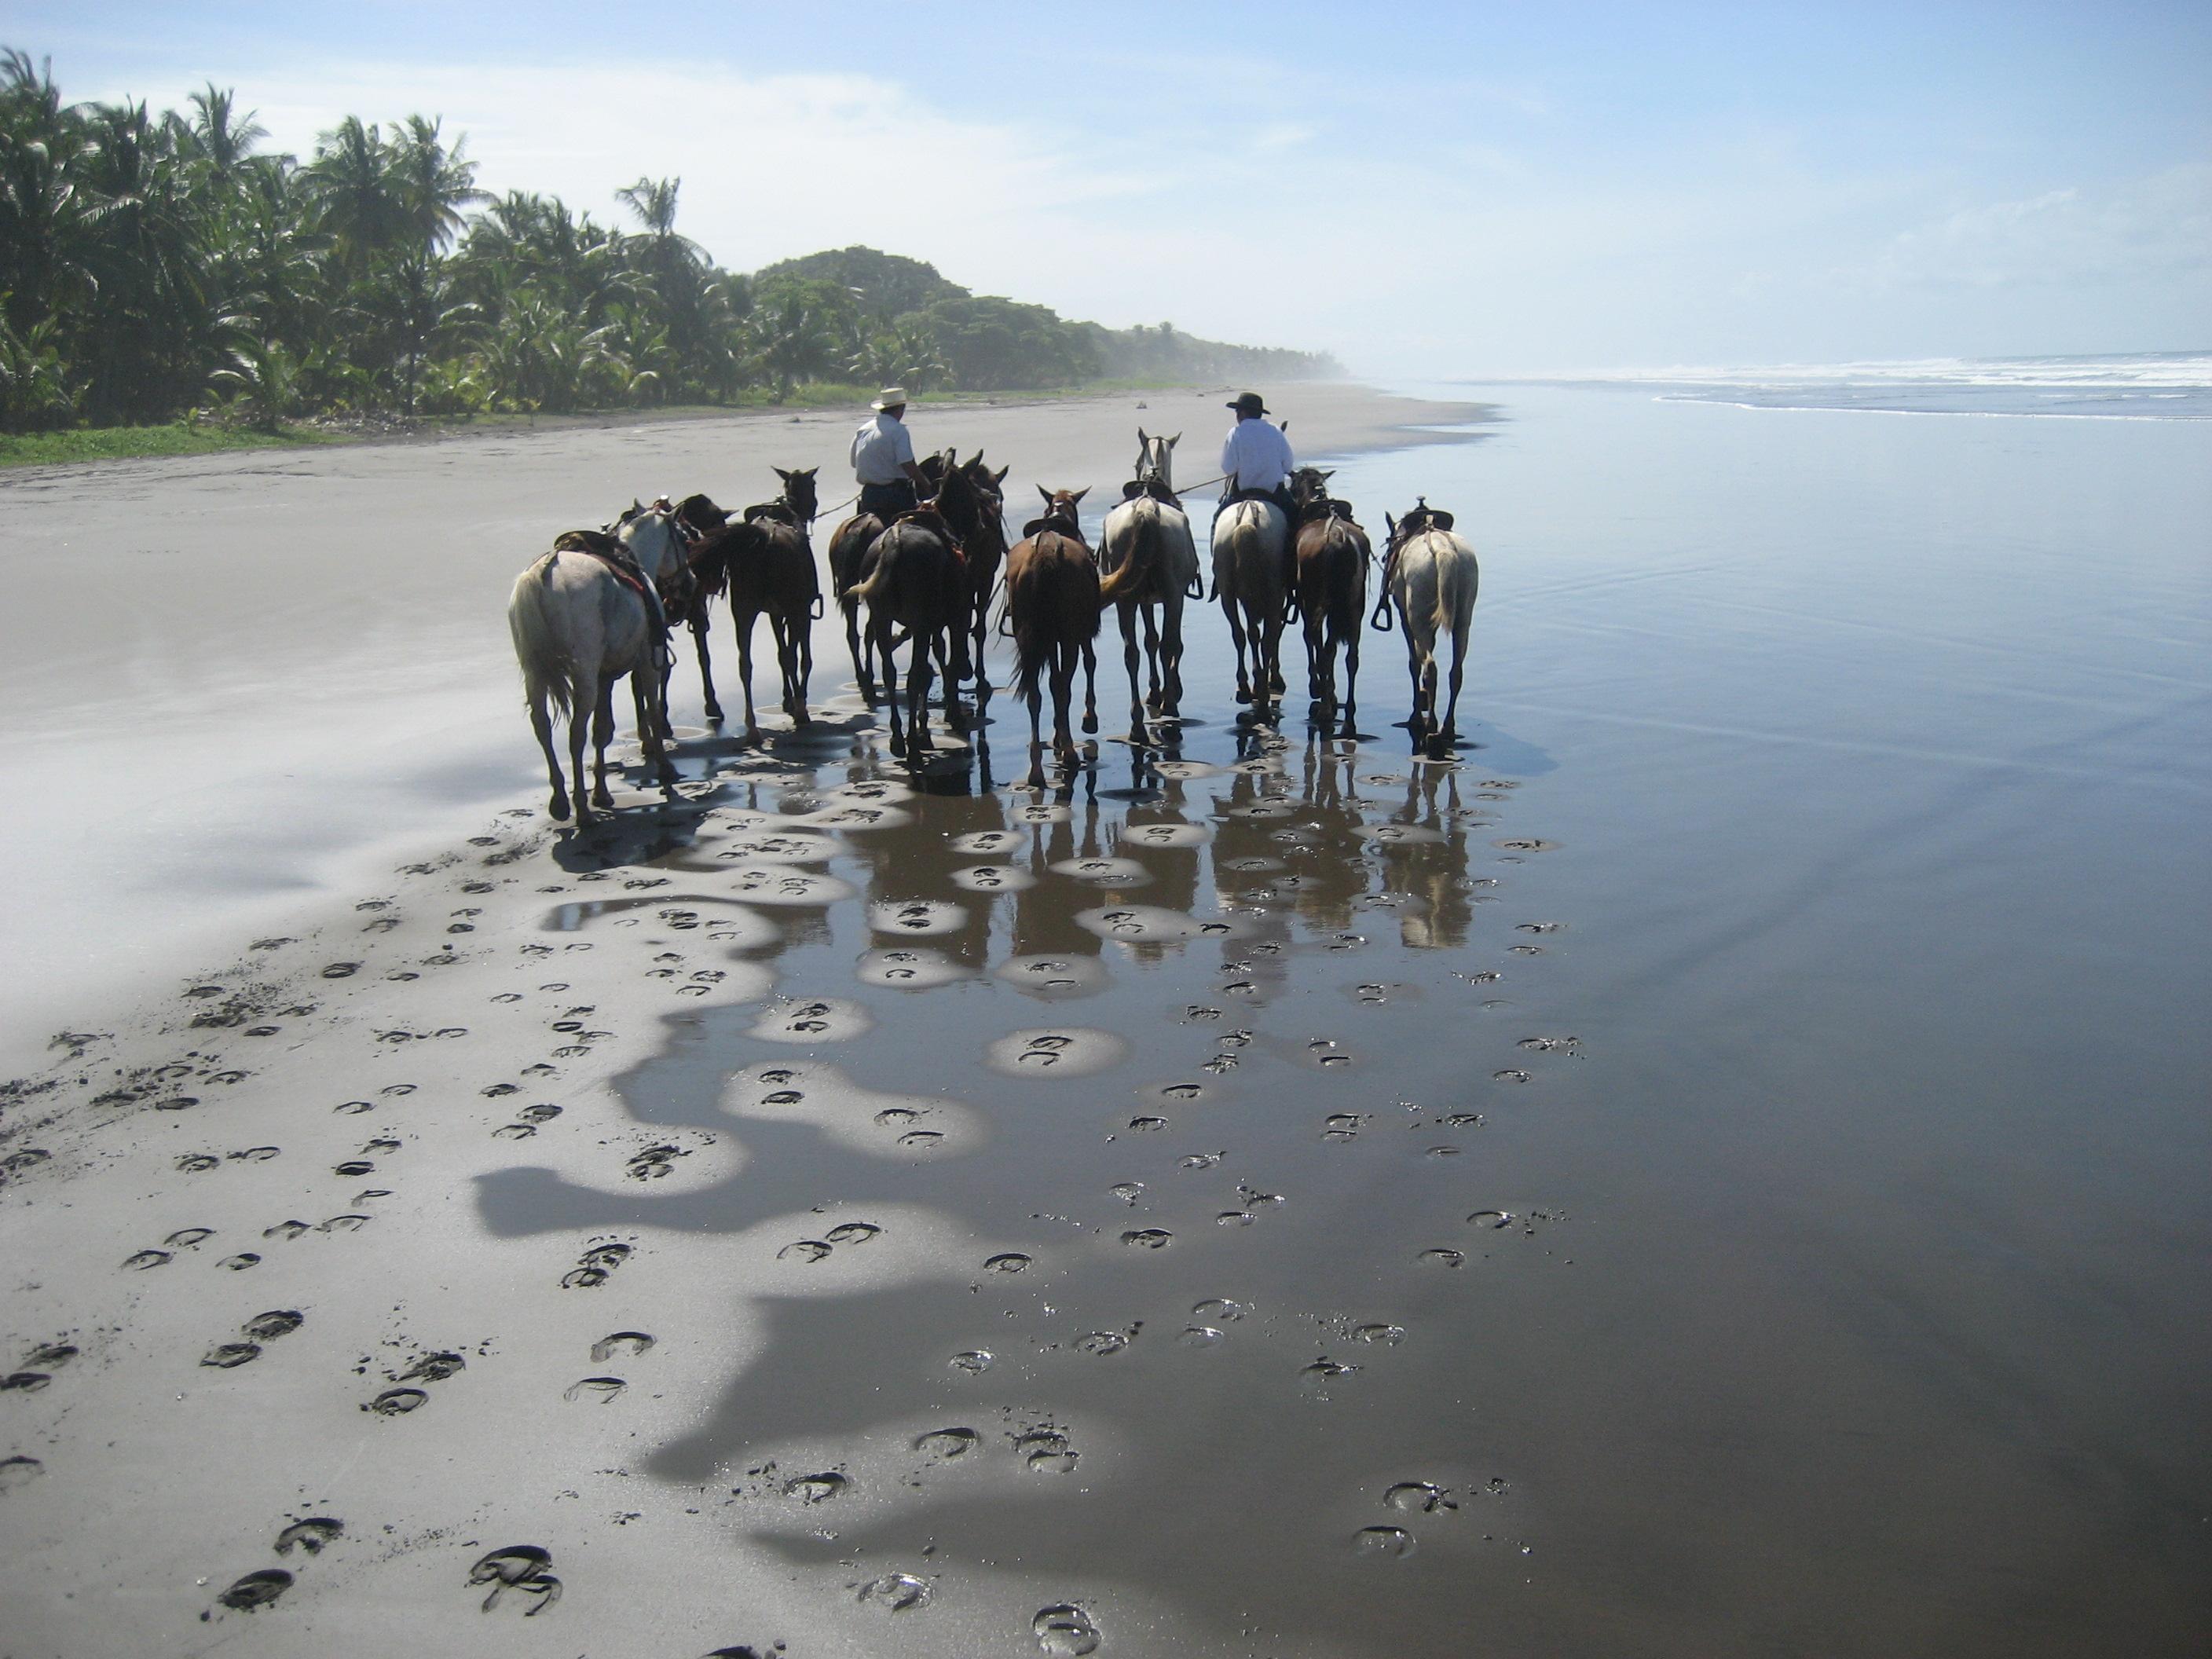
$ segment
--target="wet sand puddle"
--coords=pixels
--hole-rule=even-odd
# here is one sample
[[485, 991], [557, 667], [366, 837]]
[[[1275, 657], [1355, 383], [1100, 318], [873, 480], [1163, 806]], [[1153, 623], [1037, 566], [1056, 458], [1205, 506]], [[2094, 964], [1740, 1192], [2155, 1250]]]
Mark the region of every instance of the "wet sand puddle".
[[[105, 1110], [163, 1128], [143, 1155], [166, 1172], [143, 1236], [117, 1241], [103, 1272], [127, 1294], [101, 1344], [183, 1340], [203, 1376], [285, 1374], [391, 1470], [426, 1469], [490, 1414], [525, 1413], [553, 1508], [482, 1498], [398, 1553], [422, 1582], [398, 1593], [534, 1627], [592, 1590], [581, 1564], [626, 1547], [608, 1528], [544, 1518], [580, 1486], [704, 1553], [765, 1550], [795, 1588], [779, 1613], [913, 1652], [1146, 1650], [1144, 1632], [1225, 1651], [1425, 1651], [1464, 1597], [1524, 1580], [1542, 1529], [1486, 1407], [1485, 1324], [1501, 1309], [1571, 1294], [1570, 1223], [1494, 1146], [1490, 1124], [1534, 1110], [1579, 1060], [1579, 1041], [1525, 1030], [1501, 994], [1547, 971], [1515, 945], [1566, 945], [1510, 904], [1516, 781], [1323, 739], [1227, 728], [1156, 769], [1139, 754], [1052, 794], [978, 790], [952, 767], [913, 782], [850, 731], [783, 752], [709, 761], [673, 805], [556, 839], [520, 811], [453, 861], [407, 870], [393, 895], [363, 900], [343, 956], [312, 938], [286, 983], [379, 987], [373, 1028], [325, 1031], [324, 1003], [248, 981], [199, 988], [178, 1060], [104, 1091]], [[258, 1565], [244, 1537], [202, 1565], [210, 1619], [277, 1618], [322, 1576], [399, 1570], [362, 1544], [374, 1481], [337, 1480], [270, 1510], [285, 1567]], [[481, 1283], [347, 1296], [331, 1279], [377, 1272], [379, 1231], [436, 1225]], [[247, 1097], [263, 1075], [305, 1097], [286, 1144], [231, 1147], [186, 1091]], [[60, 1317], [0, 1387], [58, 1397], [84, 1330]], [[52, 1460], [20, 1431], [0, 1484], [52, 1486]], [[426, 1218], [458, 1197], [492, 1239]], [[289, 1068], [230, 1063], [255, 1042], [287, 1050]]]

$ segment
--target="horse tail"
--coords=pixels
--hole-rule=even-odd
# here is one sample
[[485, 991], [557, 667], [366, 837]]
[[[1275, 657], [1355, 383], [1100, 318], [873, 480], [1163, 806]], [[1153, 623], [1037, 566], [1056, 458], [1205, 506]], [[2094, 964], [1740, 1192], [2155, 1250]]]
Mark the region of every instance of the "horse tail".
[[1118, 603], [1126, 598], [1142, 598], [1164, 552], [1164, 532], [1158, 507], [1140, 501], [1132, 515], [1129, 539], [1122, 562], [1102, 581], [1099, 592], [1100, 606]]
[[[1473, 551], [1448, 532], [1433, 532], [1443, 544], [1443, 556], [1431, 556], [1436, 574], [1432, 637], [1440, 640], [1455, 632], [1461, 615], [1462, 590], [1468, 587], [1474, 573]], [[1472, 594], [1468, 594], [1465, 609], [1472, 610]]]
[[533, 707], [547, 700], [562, 718], [572, 717], [574, 703], [570, 665], [551, 618], [551, 578], [557, 555], [547, 555], [516, 580], [510, 599], [508, 618], [518, 662], [524, 678], [526, 694]]
[[1005, 603], [1006, 614], [1013, 619], [1014, 667], [1014, 688], [1018, 696], [1025, 701], [1038, 695], [1040, 676], [1048, 665], [1049, 647], [1045, 636], [1050, 631], [1041, 624], [1030, 604], [1030, 592], [1037, 583], [1033, 566], [1026, 564], [1020, 569], [1008, 568]]

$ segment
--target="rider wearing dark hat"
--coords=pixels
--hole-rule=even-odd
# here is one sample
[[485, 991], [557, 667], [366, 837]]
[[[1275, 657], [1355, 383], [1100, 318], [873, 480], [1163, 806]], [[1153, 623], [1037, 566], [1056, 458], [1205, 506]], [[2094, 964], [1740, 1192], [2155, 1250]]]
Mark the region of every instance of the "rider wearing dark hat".
[[1283, 513], [1285, 523], [1285, 561], [1296, 538], [1296, 520], [1289, 489], [1289, 479], [1296, 464], [1285, 431], [1264, 418], [1268, 413], [1259, 393], [1245, 391], [1226, 406], [1237, 412], [1237, 421], [1224, 440], [1221, 458], [1224, 488], [1215, 516], [1239, 500], [1262, 499], [1272, 501]]

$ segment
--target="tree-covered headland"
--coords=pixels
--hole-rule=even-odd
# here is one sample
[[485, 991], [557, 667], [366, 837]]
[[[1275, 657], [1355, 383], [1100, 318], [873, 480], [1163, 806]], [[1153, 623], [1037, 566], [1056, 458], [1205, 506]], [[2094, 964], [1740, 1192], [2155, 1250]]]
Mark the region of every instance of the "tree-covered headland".
[[209, 85], [182, 112], [64, 101], [47, 67], [12, 49], [0, 55], [0, 433], [165, 422], [197, 411], [251, 428], [321, 415], [423, 416], [782, 401], [838, 386], [902, 383], [919, 392], [1058, 388], [1115, 380], [1274, 380], [1340, 373], [1325, 355], [1205, 342], [1163, 325], [1118, 330], [1061, 318], [1048, 307], [974, 294], [923, 262], [858, 246], [783, 261], [747, 274], [727, 270], [677, 228], [680, 180], [642, 179], [618, 192], [613, 223], [534, 192], [484, 193], [463, 139], [421, 115], [386, 126], [348, 117], [304, 159], [263, 149], [265, 132], [228, 93]]

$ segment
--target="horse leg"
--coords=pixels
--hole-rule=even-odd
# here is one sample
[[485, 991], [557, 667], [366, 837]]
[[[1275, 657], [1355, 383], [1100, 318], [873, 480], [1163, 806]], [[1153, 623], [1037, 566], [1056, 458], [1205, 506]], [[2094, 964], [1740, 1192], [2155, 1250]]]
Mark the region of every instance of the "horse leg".
[[813, 665], [811, 642], [811, 605], [794, 614], [792, 623], [797, 646], [797, 672], [793, 691], [795, 705], [793, 712], [796, 724], [803, 727], [811, 724], [808, 703]]
[[1138, 606], [1125, 602], [1120, 607], [1119, 621], [1124, 643], [1124, 658], [1131, 695], [1130, 737], [1133, 744], [1141, 746], [1149, 744], [1149, 736], [1146, 724], [1146, 711], [1140, 691], [1139, 672], [1139, 650], [1136, 636]]
[[1412, 690], [1412, 704], [1407, 725], [1417, 752], [1423, 736], [1422, 718], [1423, 713], [1422, 660], [1421, 645], [1409, 617], [1404, 633]]
[[1250, 704], [1253, 700], [1252, 681], [1248, 677], [1246, 665], [1247, 643], [1245, 632], [1235, 598], [1225, 591], [1220, 593], [1220, 602], [1231, 635], [1237, 669], [1237, 687], [1235, 700], [1239, 704]]
[[556, 821], [566, 820], [570, 812], [569, 800], [559, 758], [552, 740], [552, 724], [543, 692], [533, 690], [530, 706], [532, 725], [547, 761], [552, 791], [548, 810], [550, 817]]
[[641, 734], [650, 729], [654, 734], [649, 742], [641, 738], [642, 757], [652, 777], [666, 791], [677, 782], [679, 776], [669, 757], [670, 741], [659, 734], [668, 729], [665, 678], [658, 678], [641, 668], [634, 668], [631, 675], [634, 694], [639, 700], [639, 728]]
[[1182, 627], [1182, 594], [1176, 592], [1168, 595], [1162, 605], [1159, 623], [1159, 658], [1164, 682], [1161, 706], [1162, 713], [1178, 715], [1182, 689], [1180, 672], [1183, 647]]
[[1279, 608], [1267, 617], [1261, 626], [1265, 648], [1267, 680], [1271, 702], [1279, 702], [1286, 689], [1280, 670], [1280, 640], [1285, 623], [1285, 612]]
[[723, 712], [718, 702], [712, 675], [709, 646], [710, 620], [703, 603], [690, 623], [703, 690], [705, 718], [711, 723], [720, 725], [723, 717]]
[[1155, 611], [1147, 605], [1139, 610], [1143, 635], [1148, 685], [1146, 706], [1157, 712], [1163, 712], [1163, 685], [1161, 675], [1160, 638]]
[[[928, 695], [932, 678], [931, 639], [919, 634], [913, 639], [908, 687], [910, 729], [910, 756], [916, 757], [931, 751], [933, 746], [929, 730]], [[948, 702], [951, 695], [948, 685]]]
[[1330, 682], [1323, 679], [1323, 659], [1325, 649], [1324, 611], [1321, 606], [1306, 606], [1302, 611], [1301, 623], [1308, 662], [1310, 701], [1316, 707], [1322, 707], [1333, 678], [1333, 664]]
[[1449, 700], [1442, 728], [1434, 745], [1433, 759], [1450, 759], [1455, 739], [1456, 706], [1462, 691], [1466, 642], [1466, 630], [1461, 628], [1455, 632], [1453, 657], [1449, 680]]
[[1360, 611], [1367, 608], [1363, 594], [1359, 610], [1352, 614], [1352, 621], [1342, 624], [1345, 639], [1345, 730], [1354, 730], [1358, 724], [1358, 702], [1360, 699]]
[[884, 702], [890, 719], [891, 754], [896, 757], [903, 757], [907, 752], [907, 744], [896, 688], [897, 684], [888, 625], [880, 623], [872, 616], [869, 628], [868, 642], [870, 648], [880, 657], [884, 691]]
[[594, 751], [592, 805], [611, 811], [614, 805], [606, 782], [606, 752], [616, 731], [612, 704], [613, 682], [611, 677], [603, 678], [597, 686], [592, 735]]
[[1043, 690], [1033, 678], [1026, 690], [1025, 697], [1031, 725], [1031, 739], [1030, 746], [1031, 763], [1027, 786], [1033, 789], [1042, 789], [1047, 786], [1042, 761], [1042, 747], [1040, 726]]
[[[1053, 751], [1068, 769], [1068, 776], [1073, 777], [1080, 758], [1075, 752], [1075, 736], [1068, 728], [1068, 705], [1075, 696], [1075, 648], [1061, 643], [1053, 652]], [[1084, 665], [1084, 730], [1091, 733], [1099, 728], [1099, 714], [1092, 681], [1097, 674], [1097, 656], [1087, 638], [1082, 646]]]
[[964, 735], [967, 730], [964, 711], [960, 705], [958, 695], [962, 665], [954, 659], [966, 643], [965, 619], [955, 617], [936, 636], [939, 652], [938, 666], [944, 690], [943, 708], [948, 727], [957, 735]]
[[732, 594], [732, 613], [737, 632], [741, 679], [744, 707], [744, 727], [746, 742], [757, 744], [763, 739], [757, 723], [752, 687], [751, 645], [759, 612], [746, 610]]
[[[841, 596], [837, 602], [842, 613], [845, 632], [858, 685], [866, 706], [872, 708], [876, 702], [875, 684], [867, 650], [864, 650], [859, 617], [859, 601]], [[872, 625], [867, 647], [872, 650], [874, 643]]]

